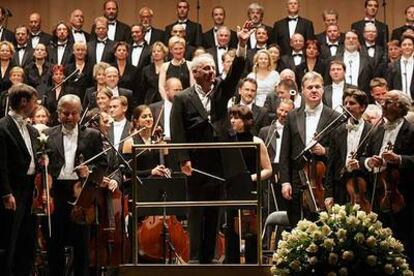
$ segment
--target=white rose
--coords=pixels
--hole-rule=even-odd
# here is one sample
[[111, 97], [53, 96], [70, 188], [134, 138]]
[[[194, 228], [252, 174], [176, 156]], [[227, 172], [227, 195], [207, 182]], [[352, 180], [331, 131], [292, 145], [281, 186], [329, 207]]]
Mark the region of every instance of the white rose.
[[374, 255], [369, 255], [368, 257], [367, 255], [366, 262], [367, 264], [372, 267], [376, 265], [377, 259], [378, 258]]
[[335, 245], [335, 243], [333, 239], [325, 239], [323, 243], [323, 245], [328, 251], [332, 251], [332, 250]]
[[369, 236], [366, 241], [367, 246], [372, 248], [373, 247], [376, 245], [376, 238], [373, 236]]
[[394, 274], [395, 271], [394, 267], [390, 264], [386, 264], [384, 267], [384, 271], [385, 273], [390, 275]]
[[351, 261], [354, 257], [354, 253], [351, 251], [344, 251], [342, 255], [342, 258], [346, 261]]
[[336, 237], [337, 235], [338, 239], [344, 239], [346, 236], [347, 232], [346, 230], [341, 228], [342, 229], [338, 229], [337, 233], [336, 231]]
[[295, 260], [291, 262], [289, 266], [295, 271], [299, 271], [300, 269], [300, 262], [297, 260]]
[[359, 232], [354, 236], [354, 239], [357, 243], [361, 244], [365, 241], [365, 237], [364, 237], [363, 233]]
[[315, 256], [312, 257], [308, 259], [309, 264], [313, 266], [317, 264], [318, 260], [319, 259]]
[[330, 253], [328, 257], [328, 262], [329, 264], [334, 265], [337, 263], [338, 259], [338, 255], [335, 253]]
[[306, 252], [311, 253], [316, 253], [318, 251], [318, 247], [315, 243], [311, 243], [308, 247], [307, 249], [306, 247]]

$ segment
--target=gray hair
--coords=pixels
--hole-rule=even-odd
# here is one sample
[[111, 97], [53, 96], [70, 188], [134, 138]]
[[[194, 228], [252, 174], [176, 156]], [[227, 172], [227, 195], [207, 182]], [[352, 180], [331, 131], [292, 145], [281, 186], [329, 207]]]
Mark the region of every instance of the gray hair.
[[304, 87], [304, 83], [307, 81], [314, 80], [320, 80], [323, 86], [324, 82], [323, 77], [318, 73], [314, 71], [309, 71], [311, 72], [307, 72], [303, 77], [301, 83], [302, 87]]
[[231, 32], [230, 28], [226, 27], [228, 26], [220, 26], [217, 30], [217, 34], [223, 30], [225, 30], [230, 36]]
[[411, 101], [408, 95], [403, 92], [404, 91], [396, 90], [392, 90], [388, 92], [387, 91], [387, 96], [397, 96], [398, 98], [398, 103], [399, 103], [404, 116], [407, 114], [410, 109], [411, 105]]
[[215, 66], [215, 64], [213, 56], [210, 54], [206, 53], [195, 57], [193, 59], [191, 62], [190, 69], [193, 71], [202, 66], [206, 64], [211, 64]]
[[253, 10], [257, 10], [261, 11], [262, 15], [264, 12], [264, 7], [258, 3], [251, 3], [248, 7], [247, 12], [249, 16], [249, 13]]
[[78, 105], [81, 111], [82, 108], [81, 101], [79, 97], [79, 96], [72, 94], [68, 94], [61, 97], [58, 102], [57, 109], [59, 113], [63, 109], [63, 105], [64, 105], [68, 103], [74, 103]]

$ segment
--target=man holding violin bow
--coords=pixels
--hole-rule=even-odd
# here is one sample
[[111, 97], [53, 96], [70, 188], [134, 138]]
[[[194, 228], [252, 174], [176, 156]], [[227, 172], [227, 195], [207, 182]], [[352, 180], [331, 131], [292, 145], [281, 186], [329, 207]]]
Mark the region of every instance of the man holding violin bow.
[[370, 141], [363, 156], [355, 163], [354, 167], [358, 167], [367, 171], [373, 173], [373, 211], [379, 214], [379, 218], [386, 226], [391, 228], [396, 238], [402, 242], [409, 258], [409, 263], [413, 268], [414, 260], [414, 188], [413, 183], [414, 175], [413, 171], [414, 167], [414, 126], [404, 118], [411, 106], [411, 102], [408, 96], [404, 92], [396, 90], [392, 90], [387, 93], [382, 107], [383, 109], [384, 123], [380, 125]]
[[371, 208], [367, 194], [365, 198], [364, 189], [366, 192], [368, 176], [362, 174], [361, 170], [355, 169], [354, 165], [357, 158], [361, 156], [367, 145], [368, 139], [372, 133], [371, 129], [372, 125], [362, 120], [362, 116], [368, 104], [368, 97], [366, 93], [354, 88], [346, 88], [342, 100], [345, 108], [352, 114], [353, 118], [349, 118], [346, 124], [343, 124], [334, 131], [330, 144], [330, 149], [328, 157], [328, 165], [325, 186], [325, 204], [326, 208], [332, 207], [334, 203], [341, 204], [345, 204], [349, 202], [360, 204], [363, 210], [369, 212]]
[[[64, 275], [65, 265], [64, 246], [69, 245], [74, 246], [74, 275], [88, 275], [88, 228], [87, 221], [74, 221], [79, 213], [73, 212], [76, 210], [84, 212], [85, 220], [90, 219], [91, 211], [93, 217], [95, 209], [82, 206], [80, 203], [88, 201], [88, 189], [101, 182], [107, 163], [105, 155], [101, 155], [87, 163], [83, 161], [95, 156], [103, 150], [103, 145], [100, 133], [96, 130], [79, 126], [81, 110], [81, 102], [78, 96], [69, 94], [60, 98], [58, 104], [58, 113], [60, 125], [48, 129], [45, 134], [48, 135], [47, 146], [50, 151], [49, 156], [50, 162], [49, 171], [53, 179], [53, 187], [51, 193], [54, 198], [55, 210], [52, 216], [52, 236], [48, 244], [48, 255], [50, 275]], [[91, 196], [93, 202], [93, 195]]]

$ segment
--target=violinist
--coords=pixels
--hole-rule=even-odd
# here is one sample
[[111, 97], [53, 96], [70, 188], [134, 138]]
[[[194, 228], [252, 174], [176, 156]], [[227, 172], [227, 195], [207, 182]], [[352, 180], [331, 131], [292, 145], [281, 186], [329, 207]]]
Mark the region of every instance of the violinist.
[[[344, 92], [343, 99], [344, 107], [355, 117], [348, 119], [347, 123], [340, 126], [333, 132], [329, 150], [327, 173], [325, 185], [326, 189], [325, 194], [325, 204], [327, 208], [331, 207], [334, 203], [341, 204], [349, 203], [351, 195], [347, 192], [346, 183], [351, 180], [356, 179], [351, 173], [357, 173], [359, 179], [361, 175], [361, 171], [357, 169], [352, 170], [350, 164], [354, 161], [350, 159], [353, 154], [357, 154], [355, 158], [363, 152], [366, 146], [368, 139], [364, 139], [373, 125], [363, 121], [362, 116], [368, 104], [368, 96], [362, 91], [352, 88], [346, 88]], [[362, 176], [366, 188], [367, 176]], [[367, 193], [366, 198], [369, 198]]]
[[32, 267], [34, 253], [35, 237], [35, 229], [34, 218], [31, 214], [32, 196], [34, 188], [35, 170], [35, 155], [38, 133], [36, 129], [26, 123], [26, 120], [37, 106], [37, 93], [35, 89], [29, 86], [22, 84], [12, 86], [9, 91], [9, 101], [11, 109], [8, 114], [0, 120], [0, 194], [2, 202], [0, 205], [0, 219], [1, 223], [0, 232], [1, 236], [0, 241], [0, 249], [4, 250], [5, 255], [0, 258], [0, 274], [8, 276], [11, 275], [29, 275]]
[[[294, 110], [289, 113], [286, 122], [284, 126], [280, 158], [279, 162], [281, 175], [280, 183], [282, 183], [282, 195], [288, 202], [288, 215], [291, 226], [295, 226], [301, 218], [302, 208], [302, 199], [303, 185], [298, 172], [303, 169], [305, 165], [303, 157], [295, 160], [306, 146], [312, 142], [315, 134], [319, 132], [340, 115], [322, 103], [322, 98], [324, 91], [323, 78], [319, 73], [313, 72], [307, 72], [302, 80], [302, 94], [304, 98], [305, 106]], [[329, 137], [325, 137], [310, 149], [310, 160], [321, 161], [325, 165], [329, 146]], [[310, 218], [310, 212], [303, 210], [306, 217]]]
[[[91, 179], [97, 178], [96, 175], [101, 175], [107, 164], [104, 154], [87, 164], [81, 164], [82, 159], [87, 160], [101, 152], [103, 148], [102, 138], [99, 132], [93, 129], [80, 127], [79, 125], [81, 109], [81, 102], [78, 96], [71, 94], [67, 94], [60, 98], [57, 105], [57, 110], [60, 124], [45, 131], [46, 135], [48, 135], [47, 146], [50, 151], [49, 156], [50, 161], [49, 170], [53, 179], [53, 187], [51, 192], [55, 203], [55, 210], [52, 216], [52, 235], [48, 246], [48, 255], [50, 275], [64, 275], [65, 265], [64, 247], [68, 245], [73, 247], [73, 266], [75, 275], [88, 275], [88, 225], [74, 222], [71, 217], [71, 212], [75, 206], [68, 203], [75, 201], [74, 187], [81, 180], [86, 178]], [[88, 181], [85, 185], [89, 187], [95, 185]]]
[[[377, 173], [378, 171], [383, 172], [391, 169], [399, 173], [399, 178], [393, 177], [386, 186], [396, 186], [392, 193], [399, 196], [392, 196], [391, 210], [384, 210], [380, 208], [380, 204], [383, 199], [384, 193], [380, 193], [380, 190], [385, 188], [377, 181], [373, 208], [375, 212], [379, 213], [379, 218], [384, 224], [392, 229], [396, 239], [400, 240], [403, 244], [410, 261], [411, 267], [414, 263], [414, 188], [412, 184], [414, 177], [413, 171], [414, 167], [414, 127], [404, 117], [407, 113], [411, 105], [410, 99], [403, 91], [393, 90], [386, 94], [383, 106], [384, 124], [380, 125], [371, 140], [367, 147], [366, 152], [359, 160], [359, 167], [364, 168], [370, 172]], [[393, 145], [392, 150], [387, 148], [389, 144]], [[396, 202], [400, 202], [399, 206], [395, 206]]]

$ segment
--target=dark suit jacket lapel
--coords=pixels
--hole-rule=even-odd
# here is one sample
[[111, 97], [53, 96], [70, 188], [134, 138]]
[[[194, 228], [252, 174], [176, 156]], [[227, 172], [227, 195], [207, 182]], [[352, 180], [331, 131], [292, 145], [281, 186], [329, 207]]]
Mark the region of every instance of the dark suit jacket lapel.
[[111, 123], [108, 134], [108, 138], [111, 143], [114, 143], [114, 125], [115, 124]]
[[301, 137], [303, 144], [307, 143], [306, 142], [306, 138], [305, 134], [306, 129], [305, 124], [305, 113], [303, 108], [300, 108], [300, 110], [297, 110], [296, 117], [296, 123], [300, 137]]
[[[191, 103], [196, 109], [203, 118], [206, 119], [208, 118], [208, 115], [198, 96], [194, 86], [193, 86], [189, 94], [190, 101]], [[211, 105], [212, 110], [213, 108], [213, 100], [212, 98]], [[210, 96], [213, 97], [213, 95]]]
[[324, 93], [324, 96], [326, 103], [327, 106], [332, 107], [332, 97], [333, 89], [332, 85], [328, 85]]
[[328, 121], [335, 118], [331, 118], [332, 112], [334, 111], [330, 111], [330, 113], [324, 105], [322, 111], [322, 112], [316, 129], [318, 133], [323, 130], [323, 129], [327, 124]]
[[[9, 130], [13, 137], [15, 137], [17, 144], [18, 142], [19, 147], [23, 149], [24, 152], [28, 155], [29, 155], [29, 151], [28, 151], [24, 140], [16, 124], [9, 114], [7, 117], [8, 119], [8, 125]], [[33, 141], [32, 142], [33, 144]]]
[[397, 153], [397, 154], [400, 153], [403, 148], [407, 145], [408, 141], [405, 141], [407, 135], [409, 123], [404, 119], [403, 125], [402, 125], [400, 130], [396, 138], [394, 147], [393, 151]]
[[52, 134], [53, 142], [56, 146], [57, 149], [63, 160], [65, 159], [64, 152], [63, 139], [62, 126], [60, 125], [59, 127], [55, 129], [55, 133], [50, 133]]

